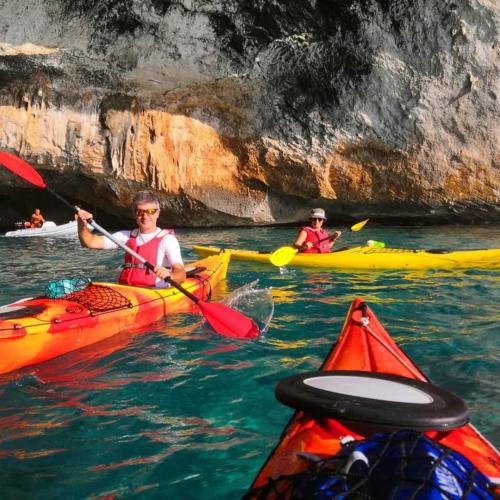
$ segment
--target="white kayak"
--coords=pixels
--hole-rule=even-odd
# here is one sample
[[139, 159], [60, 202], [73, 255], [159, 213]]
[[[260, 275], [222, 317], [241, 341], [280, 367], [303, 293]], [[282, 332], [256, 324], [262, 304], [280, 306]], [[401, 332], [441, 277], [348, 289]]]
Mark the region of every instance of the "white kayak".
[[57, 225], [51, 221], [46, 221], [41, 228], [27, 228], [10, 231], [4, 234], [7, 237], [31, 237], [35, 236], [50, 237], [70, 237], [77, 236], [77, 221], [71, 221], [65, 224]]

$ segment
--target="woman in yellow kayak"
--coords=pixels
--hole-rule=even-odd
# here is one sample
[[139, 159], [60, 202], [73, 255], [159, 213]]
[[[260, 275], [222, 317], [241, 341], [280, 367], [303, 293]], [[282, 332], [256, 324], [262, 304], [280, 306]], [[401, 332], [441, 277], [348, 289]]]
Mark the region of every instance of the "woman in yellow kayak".
[[303, 253], [330, 253], [335, 241], [342, 235], [341, 231], [336, 231], [330, 238], [327, 231], [323, 229], [323, 225], [326, 220], [325, 210], [318, 208], [313, 208], [309, 216], [310, 226], [302, 227], [293, 246]]

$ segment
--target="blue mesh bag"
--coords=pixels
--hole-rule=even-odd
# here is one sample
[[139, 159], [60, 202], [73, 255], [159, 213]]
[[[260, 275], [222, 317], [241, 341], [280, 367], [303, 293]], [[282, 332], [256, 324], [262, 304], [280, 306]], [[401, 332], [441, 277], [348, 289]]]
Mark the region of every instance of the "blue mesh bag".
[[342, 450], [331, 458], [317, 461], [301, 473], [280, 477], [249, 493], [247, 498], [263, 499], [268, 498], [287, 498], [295, 500], [324, 499], [373, 499], [388, 500], [392, 499], [435, 500], [449, 499], [486, 500], [499, 498], [494, 491], [494, 486], [488, 478], [474, 467], [470, 461], [460, 454], [432, 440], [420, 432], [409, 430], [403, 430], [390, 433], [376, 434], [365, 440], [349, 442]]
[[84, 289], [91, 283], [90, 279], [83, 276], [76, 276], [68, 279], [55, 280], [48, 282], [45, 288], [45, 296], [54, 299], [63, 298], [70, 294], [80, 291]]

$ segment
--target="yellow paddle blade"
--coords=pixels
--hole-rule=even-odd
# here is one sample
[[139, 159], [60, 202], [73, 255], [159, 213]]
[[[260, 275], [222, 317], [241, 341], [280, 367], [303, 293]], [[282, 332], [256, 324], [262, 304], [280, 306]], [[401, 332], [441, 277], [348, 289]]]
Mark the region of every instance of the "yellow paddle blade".
[[287, 265], [297, 253], [298, 249], [288, 246], [284, 246], [286, 247], [281, 247], [272, 253], [269, 258], [270, 262], [275, 266], [280, 267]]
[[369, 220], [370, 219], [366, 219], [353, 225], [350, 229], [351, 231], [356, 232], [362, 229], [366, 224]]

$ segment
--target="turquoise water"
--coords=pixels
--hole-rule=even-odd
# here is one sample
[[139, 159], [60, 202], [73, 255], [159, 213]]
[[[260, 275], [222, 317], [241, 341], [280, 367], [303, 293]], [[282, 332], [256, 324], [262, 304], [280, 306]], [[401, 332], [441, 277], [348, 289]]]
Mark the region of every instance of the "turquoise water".
[[[293, 269], [281, 274], [276, 268], [232, 262], [227, 282], [216, 290], [220, 297], [258, 278], [260, 288], [272, 287], [276, 311], [268, 332], [258, 341], [238, 341], [214, 335], [196, 316], [186, 314], [167, 318], [140, 332], [126, 332], [94, 346], [24, 370], [0, 376], [0, 499], [48, 498], [226, 499], [241, 498], [293, 412], [274, 400], [274, 385], [284, 376], [317, 368], [338, 334], [352, 298], [363, 297], [389, 331], [433, 382], [460, 395], [469, 404], [475, 426], [496, 445], [500, 446], [499, 378], [500, 270], [368, 272], [355, 273]], [[75, 240], [17, 240], [0, 237], [1, 273], [0, 305], [42, 293], [48, 279], [67, 277], [82, 270], [96, 280], [113, 280], [121, 260], [119, 252], [98, 252], [81, 249]], [[354, 245], [370, 239], [385, 241], [388, 246], [420, 248], [500, 248], [500, 227], [368, 228], [344, 235], [342, 244]], [[290, 228], [178, 230], [186, 261], [196, 258], [190, 245], [210, 244], [267, 250], [292, 241], [296, 231]]]

